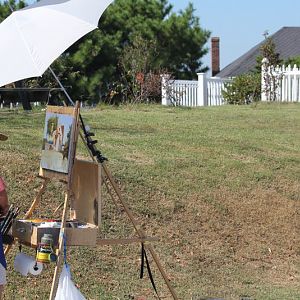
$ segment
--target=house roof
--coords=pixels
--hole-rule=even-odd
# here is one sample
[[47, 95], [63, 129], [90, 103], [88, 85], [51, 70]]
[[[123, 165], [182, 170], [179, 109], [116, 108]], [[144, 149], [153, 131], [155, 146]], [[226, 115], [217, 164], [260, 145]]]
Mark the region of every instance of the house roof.
[[[280, 59], [286, 60], [286, 59], [297, 56], [300, 56], [300, 27], [283, 27], [278, 31], [270, 36], [275, 44], [276, 48], [276, 52], [280, 54]], [[243, 55], [221, 70], [216, 76], [224, 78], [225, 77], [232, 77], [246, 73], [250, 72], [256, 65], [256, 59], [260, 54], [260, 47], [266, 41], [262, 41]]]

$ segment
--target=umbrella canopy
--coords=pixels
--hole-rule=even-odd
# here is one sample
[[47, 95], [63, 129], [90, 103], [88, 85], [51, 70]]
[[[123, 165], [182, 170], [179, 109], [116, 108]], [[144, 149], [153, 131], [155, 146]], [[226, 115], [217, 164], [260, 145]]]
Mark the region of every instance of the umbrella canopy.
[[105, 10], [114, 0], [42, 0], [23, 9], [14, 12], [0, 24], [0, 37], [1, 41], [0, 54], [0, 86], [2, 86], [26, 78], [41, 76], [56, 58], [75, 42], [89, 32], [97, 28], [99, 19]]

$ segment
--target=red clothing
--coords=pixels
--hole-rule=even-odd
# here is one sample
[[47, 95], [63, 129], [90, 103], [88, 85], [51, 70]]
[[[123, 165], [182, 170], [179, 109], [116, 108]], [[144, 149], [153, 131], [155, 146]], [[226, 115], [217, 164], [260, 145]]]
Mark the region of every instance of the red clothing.
[[0, 176], [0, 192], [4, 191], [6, 188], [5, 189], [5, 184], [2, 178]]

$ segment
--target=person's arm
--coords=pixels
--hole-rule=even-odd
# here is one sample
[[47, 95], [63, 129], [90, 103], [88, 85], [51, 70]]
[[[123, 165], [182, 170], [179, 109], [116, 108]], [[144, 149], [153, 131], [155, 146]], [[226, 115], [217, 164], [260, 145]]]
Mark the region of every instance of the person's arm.
[[7, 212], [9, 207], [8, 202], [8, 198], [7, 193], [5, 187], [5, 185], [1, 177], [0, 178], [0, 216], [2, 216], [6, 215]]
[[8, 199], [7, 194], [5, 190], [4, 189], [1, 193], [0, 191], [0, 216], [2, 216], [6, 215], [7, 212], [9, 207], [8, 203]]

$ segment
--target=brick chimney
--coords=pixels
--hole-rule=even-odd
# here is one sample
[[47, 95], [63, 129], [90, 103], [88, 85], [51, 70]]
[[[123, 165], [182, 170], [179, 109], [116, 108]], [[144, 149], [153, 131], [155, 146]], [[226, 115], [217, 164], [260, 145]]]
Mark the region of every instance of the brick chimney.
[[211, 66], [212, 76], [214, 76], [218, 73], [220, 72], [220, 52], [219, 47], [220, 41], [219, 37], [212, 37], [211, 40]]

